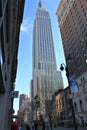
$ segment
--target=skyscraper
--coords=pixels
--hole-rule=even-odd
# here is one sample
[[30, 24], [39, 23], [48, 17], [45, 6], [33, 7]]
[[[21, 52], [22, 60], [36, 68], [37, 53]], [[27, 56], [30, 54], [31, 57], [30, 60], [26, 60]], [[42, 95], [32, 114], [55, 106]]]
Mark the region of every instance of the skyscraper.
[[75, 116], [79, 119], [79, 123], [80, 121], [82, 125], [82, 121], [85, 122], [87, 122], [87, 104], [85, 103], [87, 95], [87, 0], [61, 0], [61, 1], [56, 13], [58, 17], [58, 20], [61, 34], [63, 45], [65, 55], [67, 66], [68, 66], [69, 74], [74, 75], [77, 83], [78, 89], [78, 93], [73, 93], [72, 99], [75, 107]]
[[[48, 11], [44, 8], [42, 6], [41, 2], [39, 1], [38, 7], [36, 12], [36, 16], [34, 21], [33, 34], [33, 91], [34, 93], [33, 98], [36, 94], [37, 95], [41, 98], [40, 99], [44, 100], [48, 98], [49, 99], [51, 99], [53, 93], [60, 88], [63, 88], [63, 82], [62, 77], [59, 71], [57, 71], [56, 61], [54, 49], [53, 37], [52, 35], [51, 22]], [[61, 81], [61, 86], [60, 84]], [[59, 74], [59, 78], [58, 76]]]
[[76, 78], [77, 78], [87, 71], [87, 0], [61, 0], [60, 4], [57, 10], [57, 13], [60, 30], [63, 44], [65, 56], [66, 60], [70, 73], [74, 73]]

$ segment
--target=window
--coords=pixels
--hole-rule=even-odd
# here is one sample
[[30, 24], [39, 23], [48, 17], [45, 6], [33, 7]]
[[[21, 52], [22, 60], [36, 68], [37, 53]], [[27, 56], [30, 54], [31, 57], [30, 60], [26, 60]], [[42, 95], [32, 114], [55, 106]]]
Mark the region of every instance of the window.
[[87, 96], [86, 98], [86, 103], [87, 101]]
[[39, 62], [38, 65], [38, 69], [41, 69], [41, 66]]
[[86, 54], [84, 52], [83, 56], [86, 57]]
[[0, 94], [5, 92], [4, 83], [3, 82], [3, 78], [2, 74], [1, 65], [0, 66]]
[[5, 62], [5, 58], [4, 47], [4, 42], [3, 29], [3, 23], [0, 29], [0, 38], [1, 42], [0, 40], [1, 44], [1, 51], [2, 57], [0, 55], [0, 58], [3, 58], [1, 59], [0, 60], [1, 60], [3, 64]]
[[2, 17], [2, 7], [1, 0], [0, 1], [0, 17]]
[[87, 64], [87, 59], [85, 61]]
[[77, 105], [78, 104], [74, 103], [74, 108], [76, 112], [77, 110]]
[[87, 13], [85, 13], [86, 18], [87, 17]]
[[86, 89], [85, 84], [83, 87], [84, 92]]
[[85, 77], [84, 76], [81, 78], [81, 82], [85, 81]]
[[8, 3], [7, 1], [6, 12], [5, 16], [6, 18], [6, 24], [5, 22], [6, 26], [6, 30], [7, 40], [7, 44], [9, 40], [9, 24], [8, 13], [9, 13], [8, 10]]
[[83, 104], [81, 99], [79, 102], [81, 111], [83, 111]]
[[82, 51], [86, 50], [84, 49], [86, 48], [82, 48]]

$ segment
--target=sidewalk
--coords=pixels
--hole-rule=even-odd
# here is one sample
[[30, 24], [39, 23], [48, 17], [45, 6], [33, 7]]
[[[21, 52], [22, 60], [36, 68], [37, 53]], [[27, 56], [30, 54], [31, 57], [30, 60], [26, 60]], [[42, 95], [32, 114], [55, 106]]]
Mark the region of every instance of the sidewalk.
[[[58, 128], [53, 128], [53, 130], [74, 130], [74, 128], [70, 128], [62, 127], [56, 127]], [[87, 130], [87, 126], [86, 128], [82, 128], [78, 127], [78, 130]]]
[[[53, 128], [52, 130], [74, 130], [74, 128], [70, 128], [62, 127], [56, 127], [58, 128]], [[87, 126], [86, 128], [80, 128], [80, 127], [76, 130], [87, 130]], [[26, 128], [24, 127], [22, 127], [22, 130], [26, 130]], [[50, 128], [49, 130], [50, 130], [52, 129]], [[32, 129], [31, 128], [31, 130], [32, 130]], [[47, 130], [47, 129], [46, 128], [46, 130]]]

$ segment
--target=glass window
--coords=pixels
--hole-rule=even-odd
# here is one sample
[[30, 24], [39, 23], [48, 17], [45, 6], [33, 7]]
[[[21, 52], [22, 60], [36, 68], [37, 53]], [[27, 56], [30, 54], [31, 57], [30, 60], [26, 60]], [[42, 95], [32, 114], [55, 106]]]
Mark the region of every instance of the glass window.
[[87, 101], [87, 96], [86, 98], [86, 103]]
[[0, 1], [0, 17], [2, 17], [2, 7], [1, 0]]
[[3, 36], [3, 23], [0, 29], [0, 60], [1, 66], [5, 60], [4, 51], [4, 43], [3, 39], [4, 41]]
[[87, 59], [85, 61], [87, 64]]
[[87, 13], [85, 13], [86, 18], [87, 17]]
[[82, 112], [83, 110], [83, 104], [81, 99], [79, 102], [80, 104], [80, 108]]
[[2, 56], [1, 49], [1, 45], [0, 48], [0, 61], [1, 67], [3, 62], [2, 60]]
[[74, 103], [74, 108], [76, 112], [77, 110], [77, 105], [78, 104]]
[[84, 84], [83, 88], [84, 92], [86, 90], [86, 86]]
[[86, 57], [86, 54], [84, 52], [83, 56]]

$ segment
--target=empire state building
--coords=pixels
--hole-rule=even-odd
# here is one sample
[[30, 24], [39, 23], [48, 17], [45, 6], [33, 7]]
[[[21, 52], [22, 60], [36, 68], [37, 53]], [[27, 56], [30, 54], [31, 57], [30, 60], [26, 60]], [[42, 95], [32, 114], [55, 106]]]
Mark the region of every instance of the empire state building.
[[33, 32], [33, 65], [33, 98], [36, 94], [37, 95], [43, 100], [47, 99], [51, 99], [52, 98], [52, 94], [56, 91], [61, 88], [63, 88], [63, 83], [61, 73], [60, 71], [57, 71], [57, 68], [55, 55], [53, 39], [52, 33], [51, 22], [49, 15], [49, 12], [44, 8], [42, 6], [41, 2], [39, 1], [38, 7], [36, 12], [36, 16], [34, 21]]

